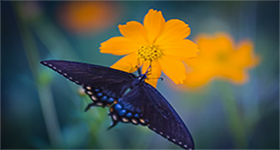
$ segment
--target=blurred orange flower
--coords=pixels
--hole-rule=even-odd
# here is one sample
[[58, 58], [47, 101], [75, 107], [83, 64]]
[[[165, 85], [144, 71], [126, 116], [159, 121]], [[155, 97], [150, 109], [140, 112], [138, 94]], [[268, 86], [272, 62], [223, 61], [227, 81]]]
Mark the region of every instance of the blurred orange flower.
[[137, 68], [134, 66], [142, 66], [142, 73], [146, 72], [148, 67], [151, 65], [151, 71], [146, 80], [147, 82], [155, 87], [162, 71], [177, 84], [182, 83], [186, 76], [185, 72], [186, 72], [185, 66], [182, 61], [192, 57], [196, 57], [198, 52], [197, 45], [191, 41], [185, 38], [189, 36], [190, 29], [187, 23], [177, 19], [172, 19], [166, 22], [161, 11], [150, 9], [148, 13], [145, 15], [143, 26], [141, 23], [134, 21], [127, 22], [127, 24], [118, 26], [120, 32], [123, 36], [114, 37], [102, 43], [101, 42], [100, 52], [104, 53], [108, 53], [116, 55], [127, 55], [110, 67], [128, 72], [134, 72]]
[[62, 6], [59, 10], [58, 14], [59, 20], [63, 26], [72, 32], [80, 34], [83, 34], [91, 32], [98, 32], [103, 30], [110, 26], [115, 22], [119, 15], [119, 11], [117, 11], [115, 6], [116, 4], [112, 2], [98, 1], [70, 1], [72, 2], [67, 2], [64, 4]]
[[214, 36], [211, 36], [202, 34], [197, 36], [198, 46], [200, 50], [199, 56], [193, 59], [185, 61], [185, 62], [189, 68], [186, 79], [184, 82], [184, 84], [190, 87], [197, 87], [205, 84], [214, 78], [214, 77], [219, 78], [228, 79], [232, 82], [236, 84], [241, 84], [245, 83], [248, 79], [247, 70], [257, 65], [259, 61], [259, 57], [254, 54], [253, 43], [249, 40], [243, 40], [236, 46], [231, 36], [225, 33], [218, 33]]

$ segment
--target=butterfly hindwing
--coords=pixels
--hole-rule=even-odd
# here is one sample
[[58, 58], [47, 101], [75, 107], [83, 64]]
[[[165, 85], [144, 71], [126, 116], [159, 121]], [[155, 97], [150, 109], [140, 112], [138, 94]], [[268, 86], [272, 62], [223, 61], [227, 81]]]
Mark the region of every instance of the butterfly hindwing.
[[93, 102], [85, 109], [88, 110], [92, 106], [103, 106], [101, 107], [109, 106], [113, 103], [118, 100], [118, 97], [122, 95], [126, 90], [128, 88], [129, 88], [135, 77], [135, 75], [121, 71], [106, 67], [82, 63], [66, 61], [49, 60], [47, 61], [42, 61], [41, 63], [57, 72], [76, 84], [81, 85], [85, 91], [85, 92], [91, 99]]
[[[163, 96], [153, 87], [147, 83], [143, 83], [143, 84], [136, 87], [132, 89], [119, 99], [118, 103], [113, 106], [110, 111], [113, 122], [113, 126], [118, 122], [129, 122], [134, 124], [138, 124], [147, 125], [150, 129], [172, 142], [176, 144], [185, 149], [193, 149], [194, 145], [193, 140], [188, 130], [185, 125], [176, 112]], [[136, 115], [137, 117], [133, 116]]]
[[[139, 91], [138, 88], [133, 88], [122, 97], [118, 99], [118, 103], [114, 104], [110, 109], [110, 113], [109, 114], [111, 117], [113, 122], [109, 129], [116, 125], [118, 122], [131, 123], [135, 125], [139, 125], [137, 124], [143, 125], [145, 126], [149, 124], [149, 121], [143, 117], [143, 111], [141, 106], [144, 101], [139, 101], [141, 100], [137, 97], [133, 97], [133, 95], [137, 96], [138, 95], [144, 95], [144, 93], [140, 93], [143, 91]], [[130, 95], [132, 99], [129, 99], [129, 101], [127, 101], [127, 95]]]

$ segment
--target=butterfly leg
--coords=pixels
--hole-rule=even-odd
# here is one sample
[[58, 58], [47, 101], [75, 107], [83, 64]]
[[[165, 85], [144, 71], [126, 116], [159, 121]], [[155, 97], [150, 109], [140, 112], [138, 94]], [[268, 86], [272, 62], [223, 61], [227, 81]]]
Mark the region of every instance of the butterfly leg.
[[95, 103], [92, 103], [88, 104], [89, 105], [85, 108], [85, 112], [89, 110], [91, 107], [95, 106]]

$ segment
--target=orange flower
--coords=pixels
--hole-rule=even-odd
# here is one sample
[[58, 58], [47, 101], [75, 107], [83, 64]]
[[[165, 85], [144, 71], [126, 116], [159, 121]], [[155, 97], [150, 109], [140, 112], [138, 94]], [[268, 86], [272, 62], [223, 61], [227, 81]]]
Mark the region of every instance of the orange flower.
[[185, 79], [184, 84], [190, 87], [197, 87], [205, 84], [214, 78], [214, 77], [219, 78], [228, 79], [232, 82], [236, 84], [240, 84], [244, 83], [248, 80], [247, 69], [255, 66], [259, 63], [259, 58], [254, 54], [253, 47], [253, 43], [249, 40], [242, 40], [238, 46], [234, 46], [234, 42], [230, 35], [223, 33], [219, 33], [214, 36], [202, 35], [197, 36], [198, 45], [200, 52], [198, 57], [190, 60], [185, 61], [187, 65], [190, 69], [187, 74], [186, 81]]
[[141, 23], [134, 21], [127, 22], [127, 25], [118, 25], [120, 32], [123, 36], [114, 37], [102, 43], [100, 49], [102, 53], [108, 53], [116, 55], [127, 55], [110, 67], [128, 72], [134, 72], [137, 68], [134, 66], [142, 66], [142, 73], [146, 72], [148, 67], [151, 65], [151, 71], [146, 81], [155, 87], [157, 84], [157, 79], [161, 74], [162, 71], [177, 84], [182, 83], [186, 76], [185, 66], [182, 61], [192, 57], [197, 56], [198, 49], [196, 44], [185, 38], [189, 36], [190, 32], [190, 29], [188, 25], [182, 21], [177, 19], [172, 19], [166, 22], [161, 11], [150, 9], [146, 16], [145, 15], [143, 26]]
[[63, 26], [67, 28], [69, 30], [75, 33], [84, 34], [90, 32], [97, 32], [107, 28], [108, 27], [114, 22], [115, 22], [119, 12], [114, 9], [115, 4], [111, 2], [86, 1], [81, 2], [75, 1], [71, 1], [73, 2], [68, 2], [63, 5], [62, 6], [59, 10], [58, 16]]

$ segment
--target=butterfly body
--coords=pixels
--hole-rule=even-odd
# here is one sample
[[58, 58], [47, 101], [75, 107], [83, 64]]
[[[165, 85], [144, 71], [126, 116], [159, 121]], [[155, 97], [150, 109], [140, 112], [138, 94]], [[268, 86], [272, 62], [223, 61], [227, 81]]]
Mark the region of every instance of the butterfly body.
[[92, 102], [86, 107], [86, 111], [95, 106], [109, 107], [109, 114], [112, 120], [112, 124], [109, 129], [118, 124], [118, 122], [129, 123], [146, 126], [150, 129], [172, 142], [185, 149], [193, 149], [194, 145], [193, 140], [187, 128], [176, 112], [163, 96], [153, 87], [144, 81], [146, 78], [146, 73], [136, 76], [133, 74], [110, 68], [101, 66], [75, 62], [50, 60], [48, 61], [41, 61], [42, 64], [49, 67], [62, 75], [71, 81], [82, 86], [86, 94], [91, 98]]

